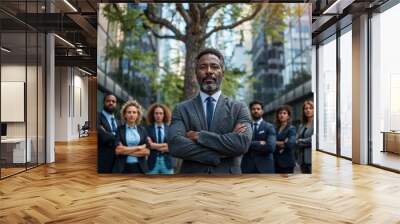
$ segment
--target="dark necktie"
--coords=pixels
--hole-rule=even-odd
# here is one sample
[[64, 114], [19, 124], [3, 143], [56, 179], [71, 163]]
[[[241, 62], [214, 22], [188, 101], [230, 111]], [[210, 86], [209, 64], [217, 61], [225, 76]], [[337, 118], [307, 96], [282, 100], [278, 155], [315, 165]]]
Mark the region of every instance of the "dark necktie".
[[257, 130], [257, 127], [258, 123], [254, 122], [253, 125], [253, 134], [254, 138], [255, 138]]
[[115, 125], [115, 121], [114, 117], [111, 117], [111, 131], [115, 133], [117, 129]]
[[158, 129], [158, 134], [157, 139], [157, 143], [162, 143], [162, 139], [161, 136], [162, 132], [161, 134], [161, 128], [163, 127], [159, 126], [157, 127]]
[[207, 124], [208, 130], [210, 129], [212, 120], [213, 118], [214, 104], [214, 100], [211, 96], [206, 99], [207, 102], [206, 107], [207, 120]]

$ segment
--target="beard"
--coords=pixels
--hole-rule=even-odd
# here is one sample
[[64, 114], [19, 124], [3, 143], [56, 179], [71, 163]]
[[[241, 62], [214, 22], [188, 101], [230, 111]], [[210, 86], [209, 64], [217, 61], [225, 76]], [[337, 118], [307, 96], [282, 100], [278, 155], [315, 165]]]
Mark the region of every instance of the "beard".
[[211, 83], [207, 83], [207, 80], [211, 79], [209, 78], [204, 78], [201, 82], [200, 88], [203, 92], [208, 93], [212, 93], [217, 92], [220, 88], [222, 81], [215, 78], [211, 78], [215, 82]]
[[104, 106], [103, 108], [107, 113], [112, 114], [114, 113], [115, 109], [114, 107], [108, 107]]
[[251, 114], [253, 120], [259, 120], [262, 116], [259, 114]]

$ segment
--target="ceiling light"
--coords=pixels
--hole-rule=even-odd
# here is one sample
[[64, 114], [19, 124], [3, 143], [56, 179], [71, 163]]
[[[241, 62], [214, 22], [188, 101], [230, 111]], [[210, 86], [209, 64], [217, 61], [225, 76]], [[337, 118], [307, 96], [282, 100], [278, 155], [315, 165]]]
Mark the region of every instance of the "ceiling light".
[[68, 5], [74, 12], [78, 12], [78, 11], [68, 0], [64, 0], [64, 3]]
[[78, 71], [79, 70], [84, 73], [89, 75], [89, 76], [93, 75], [87, 71], [82, 69], [78, 67]]
[[322, 14], [326, 15], [329, 14], [342, 14], [344, 9], [346, 8], [354, 2], [356, 0], [337, 0], [327, 8]]
[[0, 47], [1, 51], [3, 51], [7, 53], [10, 53], [12, 51], [4, 47], [1, 47], [1, 49]]
[[74, 45], [70, 42], [60, 36], [56, 34], [53, 35], [71, 47], [75, 48], [75, 45]]

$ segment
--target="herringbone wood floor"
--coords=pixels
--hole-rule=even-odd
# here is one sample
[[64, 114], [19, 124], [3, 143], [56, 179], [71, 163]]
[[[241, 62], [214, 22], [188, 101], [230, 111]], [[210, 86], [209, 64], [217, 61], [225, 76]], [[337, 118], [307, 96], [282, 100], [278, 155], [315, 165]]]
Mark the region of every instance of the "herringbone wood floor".
[[75, 142], [56, 144], [56, 163], [40, 167], [7, 179], [0, 181], [0, 223], [172, 223], [342, 223], [400, 223], [400, 175], [368, 166], [351, 165], [351, 162], [318, 152], [313, 153], [313, 174], [285, 176], [275, 175], [261, 175], [226, 177], [180, 177], [101, 175], [96, 174], [96, 140], [92, 136]]

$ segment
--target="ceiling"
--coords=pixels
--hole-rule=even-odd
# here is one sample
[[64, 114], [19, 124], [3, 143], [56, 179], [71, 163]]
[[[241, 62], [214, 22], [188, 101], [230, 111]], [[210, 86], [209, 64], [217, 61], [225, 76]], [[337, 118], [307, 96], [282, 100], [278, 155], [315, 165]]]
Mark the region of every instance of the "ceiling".
[[[56, 65], [73, 65], [88, 69], [95, 73], [96, 69], [97, 21], [97, 17], [98, 3], [115, 2], [133, 2], [125, 0], [35, 0], [1, 0], [0, 5], [0, 26], [3, 33], [11, 33], [4, 36], [3, 44], [8, 43], [8, 48], [22, 49], [25, 43], [25, 39], [18, 38], [15, 33], [28, 31], [53, 32], [57, 34], [60, 38], [55, 38], [56, 56]], [[296, 3], [304, 2], [312, 4], [313, 14], [313, 39], [317, 39], [330, 27], [339, 20], [347, 16], [353, 16], [360, 12], [377, 7], [388, 0], [335, 0], [340, 4], [336, 4], [334, 0], [270, 0], [267, 2]], [[29, 47], [35, 45], [28, 45], [28, 56], [33, 50]], [[22, 51], [16, 50], [14, 54], [22, 53]]]

